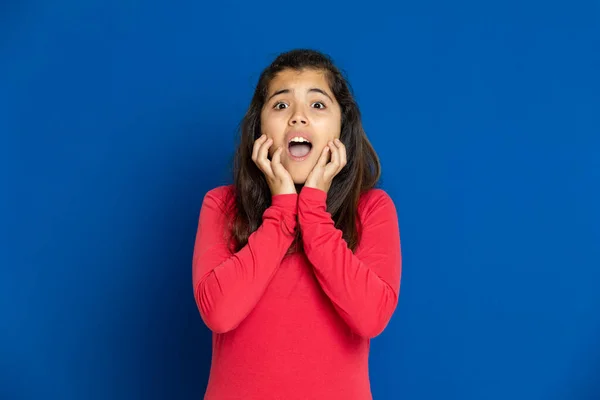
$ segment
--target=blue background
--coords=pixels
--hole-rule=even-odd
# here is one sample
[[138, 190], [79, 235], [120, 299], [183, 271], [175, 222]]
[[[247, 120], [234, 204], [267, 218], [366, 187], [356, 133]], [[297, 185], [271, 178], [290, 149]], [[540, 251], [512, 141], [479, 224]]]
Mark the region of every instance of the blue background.
[[47, 2], [7, 1], [0, 4], [0, 111], [2, 196], [0, 304], [0, 399], [201, 399], [207, 382], [210, 363], [210, 332], [203, 326], [192, 296], [191, 259], [198, 214], [205, 191], [229, 181], [236, 129], [248, 105], [260, 71], [281, 51], [306, 46], [328, 52], [349, 77], [364, 115], [364, 126], [383, 161], [383, 185], [398, 206], [404, 259], [400, 303], [386, 331], [372, 342], [370, 369], [374, 399], [600, 399], [600, 194], [600, 3], [422, 1], [393, 6], [388, 2], [349, 5], [343, 2], [299, 3], [200, 2], [76, 1]]

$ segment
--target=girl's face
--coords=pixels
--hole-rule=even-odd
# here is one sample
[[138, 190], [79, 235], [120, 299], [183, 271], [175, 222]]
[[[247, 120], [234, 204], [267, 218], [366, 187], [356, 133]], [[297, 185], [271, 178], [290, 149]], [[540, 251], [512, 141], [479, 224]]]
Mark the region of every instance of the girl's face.
[[329, 141], [340, 137], [341, 127], [341, 109], [329, 87], [326, 77], [326, 72], [309, 69], [299, 71], [290, 69], [286, 69], [277, 74], [268, 87], [267, 99], [261, 111], [261, 123], [262, 133], [273, 140], [273, 144], [269, 150], [269, 157], [282, 145], [281, 163], [290, 174], [295, 184], [304, 184], [309, 174], [317, 163], [322, 151]]

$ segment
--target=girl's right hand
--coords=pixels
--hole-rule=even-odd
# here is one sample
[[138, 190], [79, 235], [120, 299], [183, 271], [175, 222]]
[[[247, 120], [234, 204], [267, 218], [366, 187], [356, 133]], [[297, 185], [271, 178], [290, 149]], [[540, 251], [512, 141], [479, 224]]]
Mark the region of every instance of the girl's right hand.
[[272, 196], [283, 194], [292, 194], [296, 193], [295, 185], [291, 176], [287, 170], [283, 166], [280, 161], [280, 157], [283, 150], [282, 146], [274, 152], [271, 160], [268, 159], [268, 151], [273, 143], [272, 139], [268, 139], [264, 134], [254, 142], [252, 155], [252, 159], [265, 176], [270, 189]]

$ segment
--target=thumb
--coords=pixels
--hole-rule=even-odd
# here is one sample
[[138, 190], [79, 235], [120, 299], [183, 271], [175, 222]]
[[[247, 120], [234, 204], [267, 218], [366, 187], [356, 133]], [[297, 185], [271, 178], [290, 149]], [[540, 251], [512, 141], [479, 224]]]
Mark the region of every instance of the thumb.
[[324, 167], [326, 166], [328, 159], [329, 150], [330, 150], [328, 146], [325, 146], [317, 163], [317, 166]]

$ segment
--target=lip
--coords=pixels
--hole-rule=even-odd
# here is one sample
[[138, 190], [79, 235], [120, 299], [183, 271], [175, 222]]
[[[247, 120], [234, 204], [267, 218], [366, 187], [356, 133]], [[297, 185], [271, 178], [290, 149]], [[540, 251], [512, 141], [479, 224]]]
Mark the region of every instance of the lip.
[[303, 161], [307, 159], [311, 155], [313, 150], [312, 148], [306, 156], [302, 157], [296, 157], [291, 154], [289, 150], [289, 144], [291, 139], [295, 137], [299, 137], [303, 138], [307, 140], [312, 144], [313, 143], [311, 134], [307, 132], [294, 131], [290, 131], [285, 135], [286, 151], [289, 158], [294, 161]]

